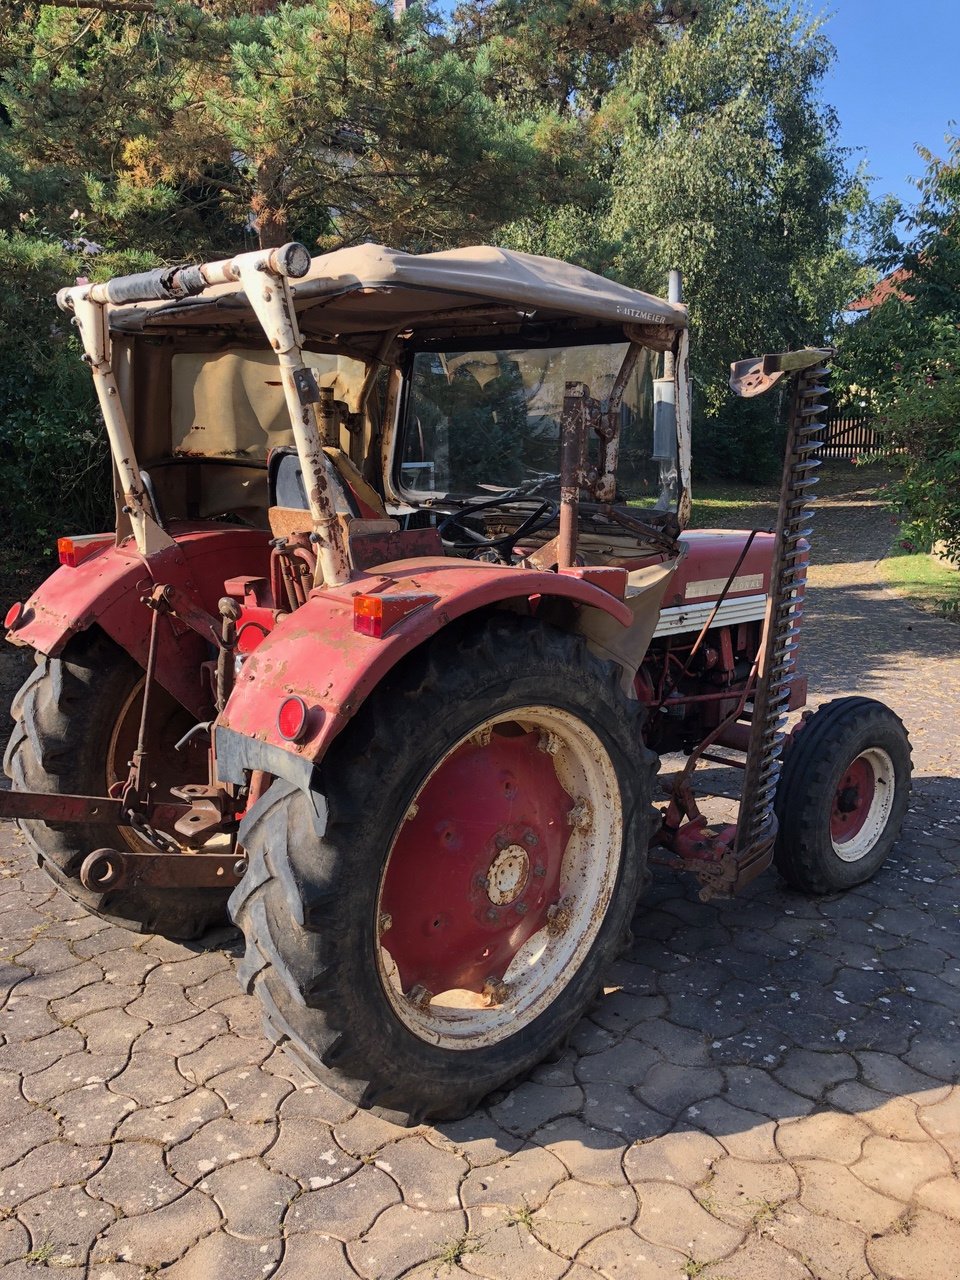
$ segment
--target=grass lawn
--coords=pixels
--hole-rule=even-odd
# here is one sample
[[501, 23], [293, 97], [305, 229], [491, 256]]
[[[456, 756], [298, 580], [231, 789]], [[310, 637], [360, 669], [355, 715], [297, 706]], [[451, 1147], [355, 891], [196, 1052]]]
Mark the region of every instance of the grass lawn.
[[883, 582], [898, 594], [906, 597], [919, 608], [960, 623], [960, 570], [931, 555], [923, 553], [911, 553], [895, 550], [880, 562], [878, 568]]

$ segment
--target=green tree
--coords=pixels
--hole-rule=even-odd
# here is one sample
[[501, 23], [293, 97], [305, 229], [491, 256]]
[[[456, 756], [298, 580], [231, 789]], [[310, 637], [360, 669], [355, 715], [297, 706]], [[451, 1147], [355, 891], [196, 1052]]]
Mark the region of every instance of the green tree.
[[898, 292], [848, 328], [841, 347], [842, 370], [846, 383], [872, 404], [877, 423], [888, 444], [902, 451], [903, 470], [890, 495], [906, 519], [905, 534], [925, 551], [942, 541], [949, 557], [960, 564], [960, 137], [948, 134], [944, 157], [918, 148], [927, 170], [918, 184], [918, 201], [905, 217], [906, 236], [898, 236], [892, 207], [879, 237], [876, 262], [888, 271], [901, 266], [909, 273]]

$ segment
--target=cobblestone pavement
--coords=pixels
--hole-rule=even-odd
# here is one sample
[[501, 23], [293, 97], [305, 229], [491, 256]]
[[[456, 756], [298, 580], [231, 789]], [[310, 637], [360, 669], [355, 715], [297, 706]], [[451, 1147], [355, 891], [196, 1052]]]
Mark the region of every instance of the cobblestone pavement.
[[[470, 1276], [533, 1280], [683, 1280], [802, 1280], [952, 1280], [960, 1275], [960, 881], [960, 788], [955, 729], [960, 712], [959, 630], [917, 613], [879, 589], [870, 560], [882, 547], [886, 529], [869, 502], [851, 497], [825, 510], [806, 641], [806, 666], [819, 696], [859, 690], [889, 699], [912, 729], [918, 775], [913, 806], [895, 857], [873, 882], [845, 896], [812, 901], [783, 890], [771, 873], [736, 902], [701, 905], [691, 883], [664, 876], [636, 916], [634, 948], [617, 966], [564, 1056], [465, 1122], [407, 1131], [355, 1110], [307, 1079], [260, 1034], [256, 1006], [237, 992], [233, 936], [224, 934], [199, 948], [128, 934], [82, 915], [33, 868], [18, 833], [6, 825], [0, 840], [0, 1280], [35, 1280], [45, 1266], [94, 1280], [138, 1280], [159, 1270], [173, 1280], [282, 1280]], [[845, 558], [852, 537], [864, 563]]]

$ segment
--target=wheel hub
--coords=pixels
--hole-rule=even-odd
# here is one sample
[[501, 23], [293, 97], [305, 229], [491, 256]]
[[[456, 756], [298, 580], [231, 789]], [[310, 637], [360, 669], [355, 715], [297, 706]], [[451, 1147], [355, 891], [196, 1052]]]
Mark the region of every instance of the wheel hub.
[[523, 892], [529, 876], [530, 862], [526, 849], [518, 844], [511, 844], [502, 850], [490, 865], [487, 875], [487, 896], [494, 905], [506, 905], [512, 903]]

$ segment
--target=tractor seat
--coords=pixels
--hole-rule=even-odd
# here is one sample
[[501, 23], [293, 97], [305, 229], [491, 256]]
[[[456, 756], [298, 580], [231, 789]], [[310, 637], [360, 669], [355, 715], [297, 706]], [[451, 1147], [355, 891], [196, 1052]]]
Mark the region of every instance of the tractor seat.
[[[298, 523], [301, 529], [305, 522], [295, 513], [307, 511], [309, 507], [300, 459], [295, 446], [284, 446], [271, 450], [268, 458], [267, 481], [271, 527], [277, 535], [277, 525], [289, 533]], [[387, 516], [381, 498], [363, 478], [349, 457], [340, 449], [325, 447], [323, 453], [327, 480], [334, 499], [334, 509], [338, 515], [353, 518], [383, 520]]]

